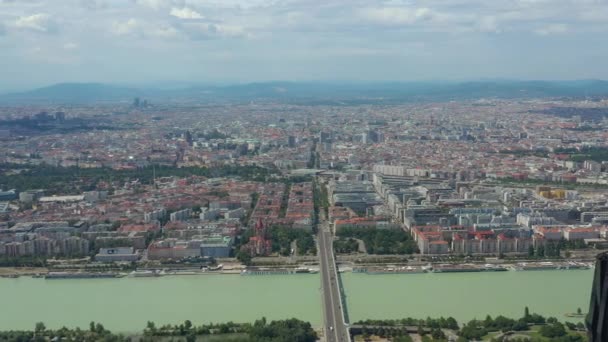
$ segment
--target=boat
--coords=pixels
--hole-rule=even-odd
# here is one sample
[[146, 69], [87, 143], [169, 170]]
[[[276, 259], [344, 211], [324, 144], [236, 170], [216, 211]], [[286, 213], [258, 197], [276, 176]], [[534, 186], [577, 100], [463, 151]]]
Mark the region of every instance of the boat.
[[564, 269], [574, 270], [579, 269], [590, 269], [590, 265], [588, 264], [576, 262], [571, 261], [563, 265], [561, 268]]
[[406, 267], [389, 267], [385, 268], [379, 267], [369, 268], [365, 270], [365, 273], [373, 275], [376, 274], [419, 274], [428, 272], [424, 267], [416, 267], [408, 266]]
[[575, 318], [583, 318], [587, 315], [584, 313], [566, 313], [565, 315], [566, 317]]
[[223, 264], [220, 264], [214, 267], [207, 267], [207, 271], [219, 271], [223, 269]]
[[162, 275], [160, 272], [153, 270], [135, 270], [137, 271], [133, 271], [128, 275], [131, 277], [158, 277]]
[[20, 275], [18, 274], [9, 274], [7, 275], [1, 275], [0, 277], [5, 278], [19, 278]]
[[455, 265], [449, 264], [445, 265], [437, 265], [433, 266], [432, 273], [444, 273], [467, 272], [480, 272], [484, 270], [484, 268], [480, 266], [469, 264]]
[[515, 266], [515, 269], [519, 271], [550, 270], [555, 270], [559, 269], [559, 265], [557, 265], [552, 262], [540, 262], [538, 263], [520, 263]]
[[295, 274], [295, 271], [293, 270], [281, 268], [247, 268], [243, 270], [242, 270], [240, 274], [243, 275], [282, 275]]
[[483, 268], [483, 271], [495, 272], [502, 271], [506, 271], [510, 270], [508, 268], [503, 266], [490, 264], [486, 264]]
[[310, 269], [306, 267], [299, 267], [295, 269], [295, 273], [298, 274], [306, 274], [311, 273]]
[[98, 273], [88, 272], [50, 272], [43, 277], [46, 279], [80, 279], [103, 278], [117, 278], [122, 276], [117, 273], [102, 272]]

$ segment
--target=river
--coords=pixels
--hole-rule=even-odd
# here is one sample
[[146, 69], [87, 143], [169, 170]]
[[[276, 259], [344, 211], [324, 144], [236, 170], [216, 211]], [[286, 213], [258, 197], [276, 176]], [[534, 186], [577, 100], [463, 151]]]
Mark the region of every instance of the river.
[[[14, 279], [0, 278], [0, 330], [15, 329], [33, 329], [36, 322], [41, 321], [51, 328], [65, 326], [87, 328], [90, 321], [102, 322], [107, 329], [124, 332], [141, 331], [149, 320], [161, 324], [182, 322], [187, 319], [199, 324], [204, 322], [251, 321], [264, 316], [270, 319], [297, 318], [309, 321], [317, 327], [322, 323], [321, 298], [319, 291], [320, 279], [318, 275], [251, 276], [228, 275], [172, 276], [153, 278], [89, 279], [49, 280], [24, 277]], [[588, 305], [593, 272], [589, 270], [573, 271], [532, 271], [510, 272], [389, 275], [342, 274], [351, 321], [368, 318], [385, 318], [454, 316], [459, 322], [475, 318], [484, 318], [486, 314], [519, 317], [527, 304], [531, 311], [564, 319], [563, 313], [574, 312], [580, 306], [585, 312]]]
[[368, 318], [400, 318], [409, 317], [418, 318], [451, 316], [462, 322], [476, 318], [483, 319], [488, 314], [493, 316], [502, 315], [512, 318], [522, 317], [526, 305], [530, 311], [547, 316], [554, 316], [559, 319], [577, 321], [567, 317], [563, 314], [576, 312], [579, 307], [586, 313], [589, 304], [593, 274], [593, 270], [574, 270], [562, 271], [548, 270], [546, 271], [509, 271], [505, 272], [402, 274], [367, 275], [363, 274], [343, 274], [343, 282], [345, 289], [349, 314], [351, 322]]
[[153, 321], [158, 325], [169, 323], [180, 323], [188, 319], [197, 325], [206, 322], [251, 322], [263, 316], [270, 320], [294, 317], [309, 321], [316, 326], [321, 324], [321, 298], [319, 293], [320, 275], [262, 276], [219, 275], [201, 275], [197, 276], [170, 276], [155, 278], [85, 279], [48, 280], [25, 277], [14, 279], [0, 278], [0, 330], [15, 329], [34, 329], [35, 322], [42, 321], [47, 327], [56, 328], [65, 325], [69, 327], [88, 327], [90, 321], [99, 322], [112, 331], [131, 332], [144, 330], [147, 321]]

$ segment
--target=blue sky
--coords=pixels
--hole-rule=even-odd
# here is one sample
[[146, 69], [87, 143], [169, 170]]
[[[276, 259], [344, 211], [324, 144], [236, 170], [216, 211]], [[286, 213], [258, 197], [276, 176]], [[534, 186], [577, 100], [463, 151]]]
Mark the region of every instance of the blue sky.
[[62, 82], [79, 82], [144, 83], [170, 81], [209, 82], [243, 82], [273, 80], [404, 80], [470, 80], [486, 78], [529, 79], [559, 79], [608, 78], [608, 0], [236, 0], [0, 0], [0, 90], [20, 89]]

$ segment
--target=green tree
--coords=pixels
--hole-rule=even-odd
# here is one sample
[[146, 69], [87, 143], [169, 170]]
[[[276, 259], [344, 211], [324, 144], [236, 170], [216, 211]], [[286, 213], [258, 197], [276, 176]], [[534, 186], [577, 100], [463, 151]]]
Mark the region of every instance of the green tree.
[[536, 256], [541, 258], [545, 256], [545, 247], [543, 246], [539, 246], [536, 251]]
[[250, 265], [252, 260], [252, 259], [251, 255], [248, 252], [241, 250], [240, 249], [236, 256], [237, 260], [246, 265]]
[[46, 330], [46, 327], [44, 323], [42, 322], [37, 322], [35, 325], [35, 332], [38, 333], [42, 332]]

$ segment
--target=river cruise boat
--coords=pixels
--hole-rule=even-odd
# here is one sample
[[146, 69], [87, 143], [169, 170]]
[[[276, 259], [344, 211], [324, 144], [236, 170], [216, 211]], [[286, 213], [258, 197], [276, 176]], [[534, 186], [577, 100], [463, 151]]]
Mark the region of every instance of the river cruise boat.
[[154, 270], [135, 270], [137, 271], [133, 271], [128, 275], [131, 277], [157, 277], [162, 276], [161, 272]]
[[552, 262], [539, 262], [537, 263], [519, 263], [513, 266], [513, 269], [517, 271], [524, 271], [545, 270], [555, 270], [560, 269], [559, 265]]
[[482, 265], [466, 264], [443, 264], [441, 265], [434, 265], [432, 271], [434, 273], [445, 273], [466, 272], [480, 272], [484, 271], [484, 267]]
[[103, 278], [117, 278], [123, 276], [117, 273], [110, 273], [106, 272], [104, 273], [82, 272], [50, 272], [43, 277], [46, 279], [80, 279]]
[[364, 273], [373, 275], [376, 274], [417, 274], [426, 273], [427, 269], [424, 267], [419, 267], [405, 266], [403, 267], [371, 267], [365, 269]]

